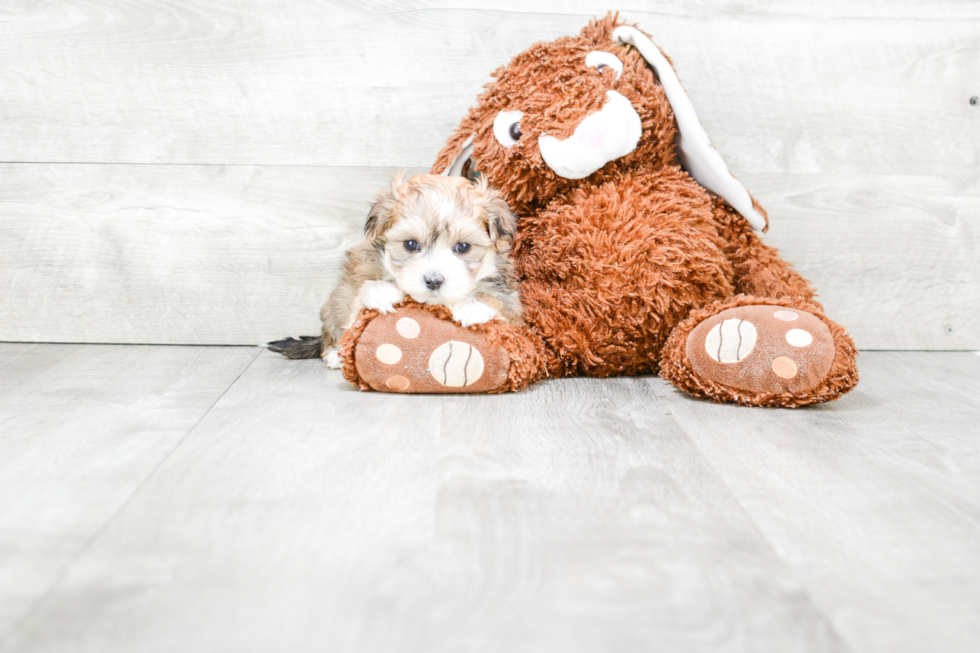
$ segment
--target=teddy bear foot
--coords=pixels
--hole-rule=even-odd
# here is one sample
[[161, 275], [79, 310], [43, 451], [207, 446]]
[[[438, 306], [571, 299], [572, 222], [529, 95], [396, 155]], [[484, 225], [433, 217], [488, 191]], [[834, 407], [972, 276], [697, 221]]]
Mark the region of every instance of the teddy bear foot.
[[697, 311], [672, 332], [664, 351], [661, 375], [689, 393], [722, 401], [757, 406], [801, 406], [835, 399], [855, 386], [858, 378], [854, 360], [856, 352], [850, 339], [840, 327], [807, 304], [790, 300], [767, 300], [739, 297], [724, 303]]
[[[507, 383], [510, 361], [506, 350], [498, 344], [492, 343], [480, 333], [436, 316], [430, 311], [403, 305], [392, 313], [378, 315], [369, 321], [357, 338], [351, 362], [345, 361], [345, 375], [363, 388], [386, 392], [417, 393], [485, 393], [500, 389]], [[352, 362], [353, 370], [347, 368]]]

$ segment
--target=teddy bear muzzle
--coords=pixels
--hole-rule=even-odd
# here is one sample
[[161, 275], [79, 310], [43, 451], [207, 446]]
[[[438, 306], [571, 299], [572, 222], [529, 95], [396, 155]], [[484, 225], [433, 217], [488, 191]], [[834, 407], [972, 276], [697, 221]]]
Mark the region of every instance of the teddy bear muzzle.
[[607, 91], [606, 95], [608, 99], [600, 111], [592, 114], [583, 119], [569, 138], [561, 140], [549, 135], [541, 135], [538, 140], [540, 152], [546, 164], [560, 177], [573, 180], [584, 179], [610, 162], [625, 156], [635, 150], [642, 134], [642, 125], [640, 116], [627, 98], [615, 91]]

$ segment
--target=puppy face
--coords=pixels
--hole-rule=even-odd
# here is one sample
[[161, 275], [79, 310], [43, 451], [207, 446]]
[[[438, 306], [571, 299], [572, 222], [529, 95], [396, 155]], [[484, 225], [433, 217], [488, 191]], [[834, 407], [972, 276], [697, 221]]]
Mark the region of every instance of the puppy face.
[[463, 178], [434, 175], [419, 175], [402, 184], [397, 178], [390, 189], [380, 195], [369, 217], [365, 228], [367, 236], [383, 249], [382, 259], [385, 270], [399, 289], [420, 303], [452, 305], [470, 296], [479, 280], [494, 275], [513, 238], [517, 220], [496, 192], [489, 189], [484, 178], [473, 183]]

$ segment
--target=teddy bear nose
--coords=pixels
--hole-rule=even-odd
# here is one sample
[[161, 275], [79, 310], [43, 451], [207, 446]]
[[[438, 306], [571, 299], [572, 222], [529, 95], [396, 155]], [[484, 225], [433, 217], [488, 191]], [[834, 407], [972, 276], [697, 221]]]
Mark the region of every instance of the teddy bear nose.
[[435, 274], [424, 276], [425, 284], [429, 290], [436, 290], [444, 283], [444, 279], [441, 275]]
[[584, 120], [575, 131], [573, 137], [577, 140], [588, 146], [596, 148], [603, 148], [608, 131], [607, 126], [604, 121], [592, 121]]

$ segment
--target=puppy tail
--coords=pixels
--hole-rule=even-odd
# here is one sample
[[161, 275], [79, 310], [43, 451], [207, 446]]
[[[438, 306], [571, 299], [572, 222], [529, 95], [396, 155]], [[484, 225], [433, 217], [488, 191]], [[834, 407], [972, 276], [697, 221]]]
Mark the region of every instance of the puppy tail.
[[298, 340], [292, 337], [267, 343], [263, 346], [270, 350], [281, 354], [290, 359], [307, 359], [320, 357], [322, 352], [322, 339], [318, 336], [300, 336]]

